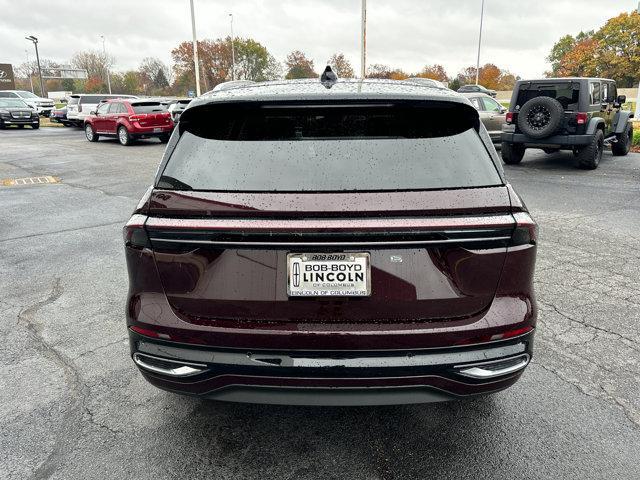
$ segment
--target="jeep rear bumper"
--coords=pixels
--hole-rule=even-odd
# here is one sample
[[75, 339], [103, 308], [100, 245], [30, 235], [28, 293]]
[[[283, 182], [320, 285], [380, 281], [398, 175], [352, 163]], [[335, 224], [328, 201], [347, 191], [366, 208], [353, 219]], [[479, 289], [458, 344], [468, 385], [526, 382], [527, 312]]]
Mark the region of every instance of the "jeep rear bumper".
[[505, 143], [518, 144], [524, 144], [525, 146], [534, 148], [539, 147], [549, 147], [556, 146], [563, 147], [582, 146], [589, 145], [593, 140], [593, 135], [556, 135], [541, 139], [535, 139], [523, 134], [517, 133], [510, 133], [502, 132], [501, 137], [501, 141]]

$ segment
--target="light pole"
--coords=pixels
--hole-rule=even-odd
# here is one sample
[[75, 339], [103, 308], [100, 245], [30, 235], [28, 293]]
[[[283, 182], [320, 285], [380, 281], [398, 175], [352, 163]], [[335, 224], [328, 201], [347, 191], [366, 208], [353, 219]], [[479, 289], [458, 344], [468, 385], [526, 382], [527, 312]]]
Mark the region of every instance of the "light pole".
[[361, 79], [364, 79], [366, 76], [366, 12], [367, 8], [366, 4], [366, 0], [362, 0], [361, 15]]
[[483, 25], [484, 8], [485, 0], [482, 0], [480, 26], [478, 45], [477, 63], [476, 74], [476, 85], [480, 84], [479, 83], [479, 79], [480, 57], [482, 37]]
[[194, 4], [193, 0], [190, 0], [191, 18], [192, 27], [193, 45], [193, 52], [195, 72], [196, 86], [196, 95], [200, 97], [200, 77], [198, 55], [197, 40], [195, 23]]
[[106, 54], [105, 43], [105, 39], [104, 35], [101, 35], [101, 36], [103, 47], [104, 64], [106, 72], [108, 88], [110, 95], [112, 93], [110, 81], [110, 75], [109, 71], [107, 55]]
[[232, 61], [232, 80], [235, 80], [235, 53], [234, 42], [233, 21], [233, 15], [231, 12], [229, 15], [230, 19], [231, 39]]
[[39, 58], [38, 45], [38, 40], [35, 36], [30, 36], [25, 37], [25, 38], [33, 43], [35, 48], [37, 63], [40, 82], [41, 97], [43, 98], [45, 97], [43, 80], [42, 75], [41, 67]]

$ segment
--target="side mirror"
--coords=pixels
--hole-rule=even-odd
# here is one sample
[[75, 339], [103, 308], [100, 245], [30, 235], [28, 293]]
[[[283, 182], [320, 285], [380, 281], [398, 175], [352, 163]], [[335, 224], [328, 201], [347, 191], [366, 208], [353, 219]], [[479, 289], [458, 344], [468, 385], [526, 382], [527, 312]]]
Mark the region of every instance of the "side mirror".
[[617, 98], [617, 103], [622, 104], [626, 103], [627, 97], [626, 99], [626, 95], [619, 95]]
[[500, 114], [504, 114], [509, 110], [506, 107], [502, 106], [500, 112], [502, 113]]
[[90, 115], [97, 115], [97, 111], [95, 110], [91, 110], [90, 113]]

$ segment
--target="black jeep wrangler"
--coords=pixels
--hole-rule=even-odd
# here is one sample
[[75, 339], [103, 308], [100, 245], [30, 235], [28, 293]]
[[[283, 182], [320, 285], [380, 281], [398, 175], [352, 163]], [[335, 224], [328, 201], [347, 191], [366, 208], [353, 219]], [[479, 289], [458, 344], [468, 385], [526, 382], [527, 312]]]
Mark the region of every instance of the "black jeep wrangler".
[[585, 169], [594, 169], [598, 167], [605, 145], [610, 144], [614, 155], [627, 155], [630, 149], [633, 137], [633, 128], [630, 120], [634, 115], [629, 111], [620, 110], [627, 98], [623, 95], [618, 96], [615, 81], [607, 79], [590, 78], [554, 78], [556, 79], [521, 80], [516, 83], [501, 136], [503, 161], [507, 164], [515, 164], [520, 163], [527, 148], [540, 148], [549, 154], [562, 150], [573, 150], [577, 167]]

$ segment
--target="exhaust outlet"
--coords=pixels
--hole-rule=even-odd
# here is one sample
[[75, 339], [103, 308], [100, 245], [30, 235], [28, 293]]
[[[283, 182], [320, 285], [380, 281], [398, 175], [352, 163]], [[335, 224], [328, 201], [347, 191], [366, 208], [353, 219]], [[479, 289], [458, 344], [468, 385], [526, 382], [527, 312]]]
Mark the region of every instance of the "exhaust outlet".
[[151, 372], [174, 377], [186, 377], [195, 375], [203, 372], [207, 370], [207, 366], [203, 364], [185, 362], [163, 358], [137, 352], [132, 355], [134, 363], [143, 369]]
[[457, 374], [476, 379], [485, 380], [514, 373], [523, 369], [528, 365], [530, 358], [529, 354], [525, 354], [514, 357], [494, 361], [463, 365], [464, 366], [456, 366]]

